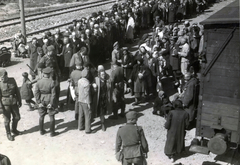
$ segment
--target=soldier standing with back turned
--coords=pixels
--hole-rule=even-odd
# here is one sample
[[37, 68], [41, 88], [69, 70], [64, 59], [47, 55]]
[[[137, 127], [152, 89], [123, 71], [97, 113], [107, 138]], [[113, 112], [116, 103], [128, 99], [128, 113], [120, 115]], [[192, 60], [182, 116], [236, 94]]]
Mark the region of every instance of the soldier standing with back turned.
[[35, 94], [36, 102], [38, 103], [39, 107], [38, 111], [40, 116], [39, 120], [40, 134], [43, 135], [47, 132], [44, 129], [44, 118], [46, 114], [48, 114], [50, 118], [50, 130], [51, 134], [50, 135], [51, 137], [55, 136], [59, 134], [58, 132], [55, 132], [55, 119], [54, 115], [58, 112], [55, 110], [54, 109], [54, 105], [56, 97], [56, 93], [54, 81], [50, 78], [50, 74], [52, 71], [52, 69], [48, 67], [44, 69], [43, 70], [43, 78], [38, 81], [35, 87]]

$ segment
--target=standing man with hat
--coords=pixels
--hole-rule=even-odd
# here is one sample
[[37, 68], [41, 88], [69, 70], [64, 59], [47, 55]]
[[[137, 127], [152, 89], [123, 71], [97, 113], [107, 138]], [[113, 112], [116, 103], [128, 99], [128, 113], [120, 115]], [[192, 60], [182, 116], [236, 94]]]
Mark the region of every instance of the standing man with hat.
[[43, 70], [43, 78], [38, 81], [35, 87], [35, 99], [39, 106], [39, 109], [38, 109], [40, 117], [39, 120], [40, 134], [43, 135], [47, 132], [44, 129], [44, 118], [46, 114], [49, 114], [50, 120], [50, 132], [51, 132], [50, 136], [52, 137], [58, 135], [58, 132], [55, 132], [55, 119], [54, 115], [58, 112], [54, 110], [54, 105], [56, 97], [56, 93], [54, 81], [50, 78], [50, 74], [52, 71], [53, 70], [49, 67], [48, 67], [44, 69]]
[[121, 152], [123, 153], [122, 165], [132, 165], [132, 163], [135, 165], [142, 165], [146, 164], [146, 162], [145, 158], [148, 152], [149, 152], [148, 145], [147, 141], [145, 137], [144, 132], [141, 126], [137, 126], [137, 112], [133, 111], [129, 111], [126, 115], [127, 122], [125, 126], [120, 127], [117, 133], [116, 142], [116, 147], [115, 149], [116, 153]]
[[8, 140], [13, 141], [14, 139], [15, 138], [11, 135], [10, 128], [11, 114], [12, 116], [12, 133], [15, 135], [21, 135], [22, 133], [17, 130], [17, 126], [20, 119], [20, 116], [19, 109], [22, 105], [20, 93], [18, 87], [14, 78], [10, 77], [8, 77], [8, 74], [6, 70], [4, 69], [0, 69], [0, 109], [3, 113], [5, 127], [7, 135]]
[[120, 53], [119, 44], [120, 43], [116, 42], [113, 44], [112, 59], [112, 63], [114, 63], [118, 65], [120, 65], [119, 61], [121, 58], [120, 57]]

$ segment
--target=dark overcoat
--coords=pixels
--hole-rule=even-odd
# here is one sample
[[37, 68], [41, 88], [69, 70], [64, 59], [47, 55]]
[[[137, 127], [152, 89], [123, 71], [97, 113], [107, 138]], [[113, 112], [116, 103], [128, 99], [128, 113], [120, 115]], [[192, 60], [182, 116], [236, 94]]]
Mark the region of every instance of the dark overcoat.
[[185, 135], [185, 129], [188, 127], [189, 121], [188, 113], [182, 109], [176, 109], [171, 111], [170, 111], [167, 117], [166, 124], [165, 122], [165, 127], [167, 130], [167, 137], [165, 145], [164, 152], [167, 155], [171, 155], [175, 154], [180, 153], [185, 150], [185, 143], [184, 139]]
[[197, 80], [196, 78], [192, 78], [187, 82], [186, 83], [184, 87], [184, 94], [182, 100], [183, 104], [187, 107], [186, 108], [185, 110], [189, 113], [189, 121], [193, 121], [195, 116], [195, 109], [194, 96], [195, 98], [197, 93], [196, 90]]
[[[30, 67], [34, 70], [36, 67], [38, 60], [37, 45], [30, 44], [29, 46], [28, 53], [28, 54], [30, 58]], [[36, 75], [34, 73], [30, 68], [30, 75]]]

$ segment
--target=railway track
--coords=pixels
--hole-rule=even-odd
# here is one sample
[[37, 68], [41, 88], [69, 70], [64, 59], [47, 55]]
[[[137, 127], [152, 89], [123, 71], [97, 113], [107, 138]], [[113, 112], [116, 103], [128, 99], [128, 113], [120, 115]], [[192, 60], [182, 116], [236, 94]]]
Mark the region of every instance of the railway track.
[[[73, 12], [79, 11], [81, 10], [99, 6], [110, 4], [115, 2], [115, 0], [107, 0], [109, 1], [99, 0], [101, 1], [96, 1], [78, 5], [76, 6], [66, 7], [64, 8], [51, 10], [43, 12], [40, 12], [29, 15], [26, 16], [27, 19], [24, 21], [27, 22], [34, 21], [50, 17], [57, 16], [63, 14], [67, 14]], [[72, 19], [71, 21], [56, 25], [38, 30], [31, 32], [26, 34], [26, 36], [30, 36], [33, 35], [46, 31], [69, 25], [70, 24], [72, 24]], [[16, 17], [12, 18], [3, 20], [0, 20], [0, 22], [7, 22], [8, 23], [0, 24], [0, 28], [13, 26], [21, 23], [20, 20], [15, 20], [20, 18], [21, 17]], [[6, 42], [10, 42], [13, 38], [14, 37], [7, 37], [9, 38], [4, 38], [0, 40], [0, 44], [2, 44]]]

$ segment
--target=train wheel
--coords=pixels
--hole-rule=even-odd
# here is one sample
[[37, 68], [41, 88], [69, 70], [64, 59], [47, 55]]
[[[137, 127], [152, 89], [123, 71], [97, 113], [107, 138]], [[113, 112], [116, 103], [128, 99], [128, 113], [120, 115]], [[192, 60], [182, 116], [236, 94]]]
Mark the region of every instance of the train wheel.
[[221, 155], [225, 153], [227, 149], [226, 135], [219, 133], [221, 134], [216, 134], [213, 138], [209, 140], [208, 145], [208, 149], [213, 153], [217, 155]]

